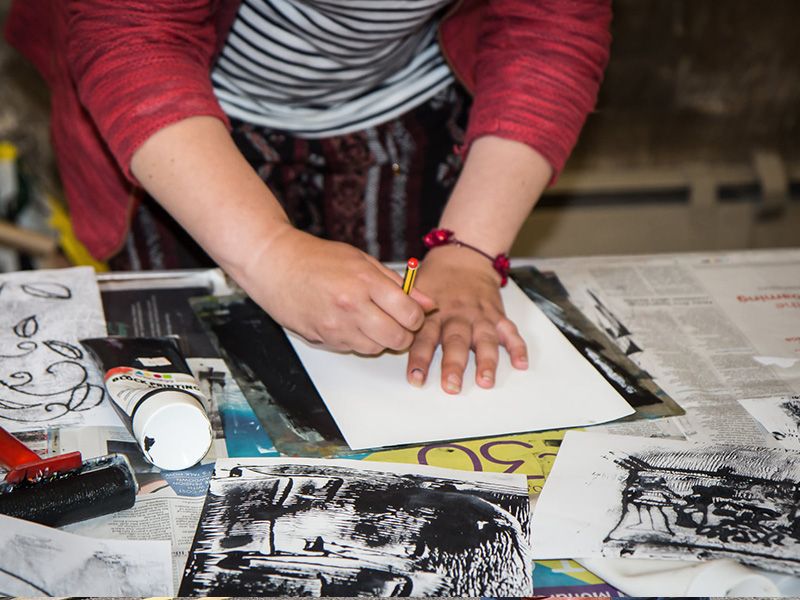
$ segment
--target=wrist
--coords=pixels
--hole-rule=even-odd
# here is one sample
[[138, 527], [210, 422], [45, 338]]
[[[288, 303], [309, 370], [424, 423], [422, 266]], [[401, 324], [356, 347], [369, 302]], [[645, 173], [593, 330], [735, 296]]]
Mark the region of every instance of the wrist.
[[[504, 253], [492, 255], [477, 247], [457, 237], [453, 231], [436, 227], [422, 238], [429, 251], [439, 249], [452, 248], [466, 252], [473, 263], [477, 257], [479, 263], [485, 266], [490, 266], [500, 279], [500, 287], [504, 287], [508, 280], [510, 265], [508, 256]], [[449, 249], [448, 253], [458, 256], [460, 255]]]
[[235, 241], [229, 246], [218, 261], [221, 267], [236, 281], [246, 289], [251, 282], [257, 283], [263, 280], [268, 269], [274, 272], [284, 259], [280, 241], [296, 229], [287, 221], [278, 220], [264, 225], [252, 234]]

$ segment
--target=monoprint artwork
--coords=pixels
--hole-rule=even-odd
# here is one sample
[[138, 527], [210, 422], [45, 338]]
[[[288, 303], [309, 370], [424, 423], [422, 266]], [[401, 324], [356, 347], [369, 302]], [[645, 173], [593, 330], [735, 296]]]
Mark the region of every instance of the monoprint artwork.
[[453, 471], [428, 467], [341, 460], [221, 459], [217, 464], [180, 588], [180, 596], [359, 596], [523, 596], [532, 594], [532, 561], [529, 545], [529, 502], [524, 478], [505, 474], [464, 474], [464, 479], [452, 478]]
[[800, 574], [800, 454], [776, 450], [746, 448], [710, 449], [675, 452], [656, 450], [617, 455], [615, 461], [627, 474], [622, 490], [621, 516], [604, 540], [607, 549], [613, 549], [612, 554], [638, 556], [669, 556], [692, 555], [698, 558], [729, 558], [768, 569]]
[[87, 268], [12, 273], [0, 277], [0, 385], [0, 424], [13, 431], [44, 423], [53, 426], [83, 422], [87, 414], [99, 406], [104, 396], [103, 382], [89, 358], [83, 352], [78, 341], [81, 336], [106, 334], [103, 315], [93, 271]]
[[76, 535], [16, 518], [0, 515], [0, 597], [30, 598], [65, 597], [105, 598], [162, 597], [171, 595], [173, 591], [169, 543], [165, 541], [134, 541], [108, 540]]

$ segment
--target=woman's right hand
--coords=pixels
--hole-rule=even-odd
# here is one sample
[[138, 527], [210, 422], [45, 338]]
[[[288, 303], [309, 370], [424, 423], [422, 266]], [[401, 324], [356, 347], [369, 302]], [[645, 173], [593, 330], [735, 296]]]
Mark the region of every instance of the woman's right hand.
[[415, 332], [421, 328], [427, 313], [435, 308], [435, 302], [417, 289], [407, 296], [402, 289], [402, 277], [369, 255], [348, 244], [323, 240], [298, 230], [287, 224], [254, 254], [240, 274], [231, 274], [243, 289], [279, 323], [313, 343], [337, 350], [372, 355], [387, 350], [405, 350], [413, 342]]

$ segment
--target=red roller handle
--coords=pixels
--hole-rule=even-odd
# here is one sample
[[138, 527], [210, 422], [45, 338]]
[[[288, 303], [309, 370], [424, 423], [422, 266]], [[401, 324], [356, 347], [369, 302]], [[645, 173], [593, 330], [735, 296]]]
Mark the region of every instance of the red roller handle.
[[10, 469], [5, 478], [9, 483], [15, 483], [24, 479], [32, 480], [59, 472], [63, 472], [79, 468], [82, 464], [81, 452], [74, 452], [46, 458], [41, 458], [0, 426], [0, 464]]

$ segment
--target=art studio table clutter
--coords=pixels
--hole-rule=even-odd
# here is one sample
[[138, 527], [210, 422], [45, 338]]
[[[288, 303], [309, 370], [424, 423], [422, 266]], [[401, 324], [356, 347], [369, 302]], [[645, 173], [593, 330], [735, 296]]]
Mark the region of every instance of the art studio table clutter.
[[[495, 390], [469, 389], [455, 397], [406, 385], [403, 357], [330, 357], [287, 334], [229, 284], [219, 270], [139, 274], [97, 274], [86, 268], [0, 274], [3, 319], [0, 325], [0, 424], [38, 453], [124, 454], [135, 472], [139, 490], [133, 508], [55, 528], [0, 516], [0, 594], [11, 596], [249, 596], [268, 595], [557, 596], [797, 596], [800, 536], [795, 525], [800, 471], [800, 250], [514, 261], [514, 283], [504, 291], [506, 306], [531, 347], [529, 372], [499, 371]], [[162, 470], [149, 463], [105, 396], [102, 375], [79, 341], [108, 335], [144, 338], [174, 336], [205, 398], [214, 444], [199, 464], [181, 471]]]

